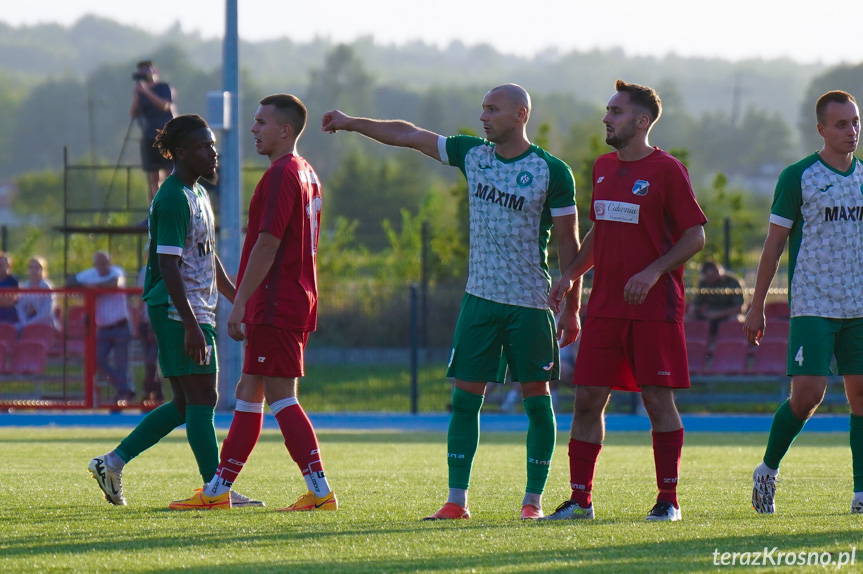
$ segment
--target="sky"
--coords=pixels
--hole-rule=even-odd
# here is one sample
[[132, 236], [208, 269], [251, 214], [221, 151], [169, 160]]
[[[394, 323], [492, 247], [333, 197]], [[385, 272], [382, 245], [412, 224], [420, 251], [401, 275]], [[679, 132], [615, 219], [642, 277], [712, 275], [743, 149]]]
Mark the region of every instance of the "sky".
[[[369, 34], [382, 44], [403, 44], [417, 39], [442, 48], [455, 39], [469, 45], [487, 43], [504, 53], [530, 57], [549, 49], [560, 51], [621, 48], [629, 55], [668, 55], [714, 57], [737, 61], [752, 58], [776, 59], [786, 57], [802, 63], [856, 63], [863, 59], [860, 26], [863, 4], [846, 0], [830, 4], [829, 12], [796, 7], [788, 0], [727, 0], [723, 2], [692, 0], [545, 0], [520, 1], [440, 0], [427, 3], [398, 0], [321, 0], [298, 3], [285, 0], [238, 0], [240, 37], [250, 41], [288, 36], [299, 43], [318, 37], [347, 42]], [[12, 25], [47, 23], [71, 24], [88, 12], [155, 32], [163, 32], [177, 22], [188, 32], [196, 31], [206, 37], [220, 37], [224, 34], [225, 6], [221, 0], [38, 0], [4, 0], [0, 20]]]

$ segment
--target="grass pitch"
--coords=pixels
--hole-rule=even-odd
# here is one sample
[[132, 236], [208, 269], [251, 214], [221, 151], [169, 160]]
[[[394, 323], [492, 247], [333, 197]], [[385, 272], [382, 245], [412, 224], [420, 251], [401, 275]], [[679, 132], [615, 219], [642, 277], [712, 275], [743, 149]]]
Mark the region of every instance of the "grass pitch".
[[[306, 489], [277, 432], [266, 431], [235, 487], [242, 493], [266, 501], [267, 508], [208, 512], [168, 511], [168, 501], [186, 497], [201, 484], [184, 433], [178, 431], [128, 465], [124, 477], [128, 507], [109, 506], [86, 470], [89, 459], [111, 450], [129, 429], [0, 428], [5, 494], [0, 510], [0, 572], [321, 572], [325, 573], [400, 572], [715, 572], [723, 552], [751, 553], [739, 571], [835, 571], [840, 554], [854, 550], [863, 533], [863, 516], [849, 514], [852, 486], [847, 435], [802, 434], [784, 462], [775, 516], [758, 516], [750, 507], [751, 473], [763, 452], [765, 434], [689, 434], [686, 439], [680, 487], [683, 521], [676, 523], [645, 523], [643, 519], [656, 497], [650, 433], [613, 433], [607, 437], [597, 472], [594, 501], [598, 519], [588, 522], [525, 523], [518, 519], [525, 478], [523, 433], [483, 434], [475, 465], [470, 500], [471, 521], [423, 522], [418, 519], [437, 510], [446, 496], [445, 436], [437, 433], [320, 432], [326, 472], [339, 498], [339, 512], [277, 513]], [[547, 513], [569, 496], [566, 436], [560, 435], [544, 503]], [[788, 566], [777, 554], [807, 552], [833, 565]], [[752, 567], [753, 553], [775, 548], [765, 568]]]

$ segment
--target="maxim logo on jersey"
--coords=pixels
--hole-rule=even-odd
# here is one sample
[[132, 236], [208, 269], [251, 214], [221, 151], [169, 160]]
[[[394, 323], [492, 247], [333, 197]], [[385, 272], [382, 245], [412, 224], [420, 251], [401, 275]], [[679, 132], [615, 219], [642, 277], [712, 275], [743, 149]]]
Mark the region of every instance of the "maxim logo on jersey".
[[491, 186], [483, 185], [478, 183], [475, 192], [475, 197], [506, 207], [519, 211], [523, 210], [525, 198], [500, 191]]
[[594, 202], [594, 210], [597, 220], [614, 221], [626, 223], [633, 223], [637, 224], [639, 220], [640, 206], [636, 204], [605, 200], [598, 200]]
[[214, 247], [213, 242], [209, 239], [205, 242], [198, 242], [197, 245], [198, 256], [202, 257], [211, 253], [214, 251]]
[[649, 186], [649, 182], [644, 180], [636, 180], [633, 186], [632, 191], [633, 194], [639, 196], [643, 196], [647, 195]]
[[837, 221], [863, 221], [863, 206], [846, 207], [844, 206], [833, 206], [831, 207], [825, 207], [824, 215], [825, 215], [824, 219], [826, 222]]

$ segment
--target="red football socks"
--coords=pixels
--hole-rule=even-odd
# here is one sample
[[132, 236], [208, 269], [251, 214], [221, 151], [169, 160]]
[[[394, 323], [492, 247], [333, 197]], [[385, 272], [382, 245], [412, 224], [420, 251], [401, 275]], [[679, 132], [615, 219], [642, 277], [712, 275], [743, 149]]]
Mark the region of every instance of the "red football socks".
[[220, 464], [216, 474], [226, 483], [234, 483], [260, 437], [264, 414], [260, 412], [251, 412], [235, 411], [228, 435], [223, 443], [220, 454]]
[[570, 438], [569, 447], [570, 479], [572, 491], [571, 499], [583, 508], [588, 508], [592, 503], [591, 493], [597, 460], [603, 444], [590, 443]]
[[653, 445], [656, 473], [656, 479], [659, 492], [657, 500], [672, 503], [677, 509], [679, 505], [677, 491], [681, 454], [684, 437], [684, 428], [675, 431], [665, 432], [653, 432]]
[[285, 444], [290, 455], [302, 472], [309, 488], [318, 496], [326, 495], [329, 491], [324, 474], [317, 438], [311, 422], [302, 408], [299, 404], [294, 404], [281, 409], [275, 416], [285, 440]]

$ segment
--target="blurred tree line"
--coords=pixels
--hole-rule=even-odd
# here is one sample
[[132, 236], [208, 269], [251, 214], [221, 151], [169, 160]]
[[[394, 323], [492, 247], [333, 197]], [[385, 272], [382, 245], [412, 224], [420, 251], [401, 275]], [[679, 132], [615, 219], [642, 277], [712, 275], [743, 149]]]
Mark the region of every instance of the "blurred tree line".
[[[286, 39], [241, 44], [241, 126], [249, 126], [260, 97], [283, 90], [300, 96], [309, 108], [309, 124], [298, 149], [315, 166], [324, 183], [325, 203], [320, 258], [321, 276], [403, 284], [420, 278], [421, 229], [427, 229], [426, 278], [434, 284], [459, 284], [466, 273], [467, 232], [466, 191], [461, 174], [413, 152], [386, 148], [354, 134], [325, 135], [319, 131], [320, 114], [332, 108], [370, 117], [403, 118], [443, 135], [477, 129], [481, 98], [495, 84], [514, 80], [528, 88], [534, 100], [529, 132], [534, 141], [570, 164], [575, 175], [582, 233], [587, 230], [592, 160], [607, 150], [601, 118], [616, 77], [657, 87], [664, 101], [664, 114], [651, 136], [652, 143], [679, 155], [689, 168], [697, 194], [710, 219], [705, 257], [728, 258], [736, 268], [751, 266], [763, 239], [772, 186], [781, 168], [818, 146], [813, 110], [816, 97], [831, 88], [863, 94], [861, 66], [822, 67], [785, 61], [728, 63], [721, 60], [629, 57], [619, 50], [541, 54], [531, 59], [500, 54], [488, 46], [467, 46], [456, 42], [442, 50], [419, 43], [398, 47], [378, 45], [369, 37], [344, 46], [320, 39], [302, 45]], [[13, 28], [0, 23], [0, 182], [11, 180], [19, 187], [13, 210], [26, 224], [14, 230], [8, 249], [19, 257], [15, 272], [22, 273], [21, 260], [38, 251], [48, 255], [54, 269], [62, 268], [63, 239], [50, 229], [63, 221], [63, 150], [66, 146], [71, 163], [100, 166], [100, 171], [68, 178], [70, 198], [84, 206], [111, 209], [110, 220], [99, 214], [78, 216], [91, 223], [133, 225], [146, 211], [143, 177], [134, 169], [115, 174], [113, 167], [138, 164], [138, 131], [128, 117], [134, 62], [153, 58], [162, 75], [176, 90], [179, 112], [206, 115], [205, 94], [220, 89], [219, 43], [184, 33], [179, 26], [158, 36], [91, 16], [72, 27], [44, 26]], [[109, 247], [105, 236], [73, 237], [68, 266], [73, 272], [88, 266], [93, 249]], [[244, 138], [243, 206], [267, 164]], [[139, 240], [131, 237], [112, 246], [128, 269], [138, 260]], [[721, 222], [728, 218], [734, 224], [730, 253], [726, 254]], [[134, 190], [127, 204], [122, 194]]]

